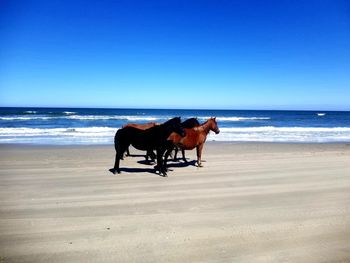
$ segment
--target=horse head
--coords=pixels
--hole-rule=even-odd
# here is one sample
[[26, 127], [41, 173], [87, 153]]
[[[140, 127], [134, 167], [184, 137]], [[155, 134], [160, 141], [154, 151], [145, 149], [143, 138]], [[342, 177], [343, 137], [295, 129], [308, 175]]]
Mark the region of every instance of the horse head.
[[216, 133], [214, 134], [219, 134], [220, 132], [219, 128], [216, 121], [216, 117], [212, 118], [210, 118], [209, 121], [210, 125], [210, 129]]
[[184, 137], [186, 134], [184, 129], [181, 124], [181, 119], [180, 117], [177, 117], [173, 118], [164, 123], [164, 125], [168, 127], [171, 131], [172, 132], [174, 132], [178, 134], [182, 137]]

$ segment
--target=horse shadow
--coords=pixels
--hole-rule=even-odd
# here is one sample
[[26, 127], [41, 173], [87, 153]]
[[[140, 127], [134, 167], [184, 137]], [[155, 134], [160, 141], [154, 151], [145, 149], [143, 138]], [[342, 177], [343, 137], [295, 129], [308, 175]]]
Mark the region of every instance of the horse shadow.
[[145, 157], [144, 153], [143, 155], [141, 154], [131, 154], [129, 155], [124, 156], [127, 157]]
[[138, 160], [140, 161], [137, 161], [137, 163], [145, 165], [154, 165], [157, 163], [153, 161], [142, 160]]
[[173, 168], [179, 168], [191, 166], [196, 166], [196, 160], [191, 160], [193, 161], [181, 162], [168, 162], [167, 167], [170, 168], [170, 167]]
[[152, 168], [128, 168], [124, 167], [126, 168], [120, 168], [121, 173], [122, 172], [133, 173], [147, 173], [156, 174], [154, 169]]
[[[126, 168], [120, 168], [121, 173], [144, 173], [151, 174], [155, 175], [160, 176], [155, 170], [156, 169], [150, 168], [130, 168], [124, 167]], [[111, 170], [113, 169], [109, 169], [109, 172], [113, 172]]]
[[[152, 168], [132, 168], [122, 167], [124, 168], [120, 168], [121, 173], [122, 172], [129, 173], [146, 173], [155, 175], [160, 176], [155, 170], [152, 166]], [[183, 162], [174, 162], [168, 163], [167, 168], [168, 166], [168, 171], [172, 171], [174, 170], [169, 168], [179, 168], [191, 166], [196, 166], [196, 160], [191, 160], [193, 161]], [[155, 163], [151, 163], [143, 160], [137, 162], [141, 164], [151, 165], [155, 165]]]

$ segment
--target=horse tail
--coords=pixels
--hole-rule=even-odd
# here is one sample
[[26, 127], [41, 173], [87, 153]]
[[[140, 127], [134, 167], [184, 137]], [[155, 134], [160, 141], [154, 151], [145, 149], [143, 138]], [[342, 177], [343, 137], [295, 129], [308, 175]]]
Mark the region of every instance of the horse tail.
[[119, 138], [119, 134], [120, 128], [116, 133], [114, 139], [114, 146], [116, 151], [118, 151], [118, 144]]

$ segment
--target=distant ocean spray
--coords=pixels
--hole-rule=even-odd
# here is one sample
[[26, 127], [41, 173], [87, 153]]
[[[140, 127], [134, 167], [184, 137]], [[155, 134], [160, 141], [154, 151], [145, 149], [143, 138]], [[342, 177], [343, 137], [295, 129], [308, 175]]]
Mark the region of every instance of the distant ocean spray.
[[183, 120], [193, 117], [197, 117], [199, 121], [203, 122], [210, 117], [217, 117], [218, 124], [221, 132], [217, 135], [211, 132], [207, 140], [215, 141], [260, 142], [292, 142], [301, 143], [312, 142], [316, 143], [339, 142], [350, 142], [350, 112], [322, 111], [278, 111], [234, 110], [181, 110], [137, 109], [98, 109], [64, 108], [0, 108], [0, 143], [61, 144], [112, 144], [115, 132], [124, 124], [129, 123], [163, 122], [175, 116], [180, 116]]

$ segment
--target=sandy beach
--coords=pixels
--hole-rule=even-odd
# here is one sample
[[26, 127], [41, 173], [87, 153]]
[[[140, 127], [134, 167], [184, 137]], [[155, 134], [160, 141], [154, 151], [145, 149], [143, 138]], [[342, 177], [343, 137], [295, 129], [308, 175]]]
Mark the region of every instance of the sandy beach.
[[[131, 150], [136, 156], [127, 158], [121, 162], [122, 171], [121, 175], [113, 175], [107, 171], [114, 163], [114, 146], [56, 146], [0, 145], [0, 262], [350, 262], [350, 144], [280, 144], [258, 143], [224, 143], [212, 142], [206, 144], [203, 152], [204, 168], [196, 168], [191, 160], [189, 164], [170, 162], [169, 178], [163, 178], [153, 173], [153, 166], [145, 165], [140, 151]], [[187, 152], [189, 160], [195, 159], [195, 151]]]

